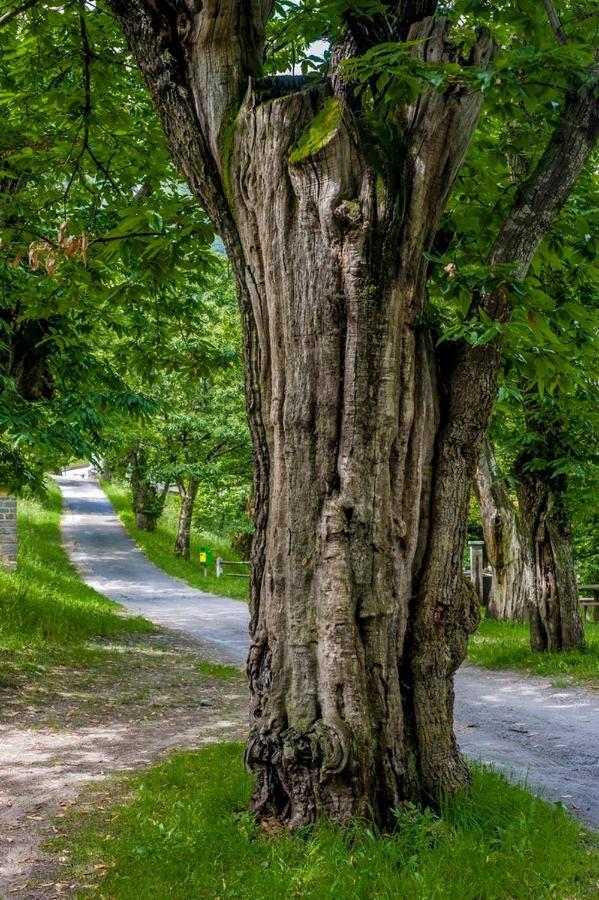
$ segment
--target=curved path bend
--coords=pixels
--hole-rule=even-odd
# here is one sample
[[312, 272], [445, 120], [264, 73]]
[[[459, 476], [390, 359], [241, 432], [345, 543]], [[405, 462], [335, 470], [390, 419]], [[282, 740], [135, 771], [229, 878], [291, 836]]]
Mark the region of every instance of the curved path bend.
[[[462, 749], [470, 757], [495, 766], [519, 783], [523, 782], [549, 800], [560, 802], [591, 826], [599, 827], [599, 694], [576, 687], [553, 688], [548, 679], [484, 670], [464, 665], [456, 675], [456, 733]], [[57, 478], [66, 504], [62, 525], [67, 550], [86, 582], [98, 591], [156, 623], [187, 632], [202, 640], [210, 654], [220, 661], [244, 664], [248, 646], [248, 607], [244, 603], [197, 590], [153, 566], [126, 532], [108, 499], [96, 483], [71, 473], [68, 477]]]
[[122, 525], [112, 505], [97, 483], [86, 478], [82, 469], [80, 473], [55, 478], [63, 494], [64, 510], [61, 527], [67, 551], [86, 583], [105, 596], [120, 603], [133, 613], [142, 615], [154, 623], [186, 632], [201, 640], [218, 661], [235, 664], [243, 663], [247, 654], [249, 617], [247, 604], [192, 588], [180, 579], [169, 575], [151, 563]]

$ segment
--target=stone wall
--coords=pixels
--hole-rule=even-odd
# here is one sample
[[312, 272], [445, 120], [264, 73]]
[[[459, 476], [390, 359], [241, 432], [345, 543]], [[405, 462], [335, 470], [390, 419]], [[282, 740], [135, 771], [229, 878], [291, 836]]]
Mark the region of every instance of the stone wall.
[[5, 494], [0, 488], [0, 566], [12, 570], [16, 569], [17, 559], [17, 535], [16, 524], [17, 502], [16, 497]]

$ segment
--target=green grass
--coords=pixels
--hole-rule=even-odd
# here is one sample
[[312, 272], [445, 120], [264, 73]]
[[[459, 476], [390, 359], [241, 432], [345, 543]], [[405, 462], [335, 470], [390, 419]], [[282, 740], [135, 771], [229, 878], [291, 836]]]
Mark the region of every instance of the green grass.
[[[215, 572], [215, 561], [218, 556], [230, 560], [239, 559], [227, 543], [215, 535], [192, 532], [191, 543], [191, 557], [189, 561], [174, 556], [174, 550], [180, 501], [178, 497], [172, 494], [168, 496], [164, 511], [154, 532], [139, 531], [135, 526], [135, 518], [132, 510], [130, 490], [126, 484], [101, 482], [101, 486], [113, 504], [124, 526], [154, 564], [169, 574], [180, 578], [195, 588], [240, 600], [247, 600], [249, 579], [225, 575], [217, 579]], [[208, 568], [208, 577], [204, 576], [204, 567], [199, 564], [199, 550], [200, 546], [209, 546], [213, 553], [213, 562]]]
[[530, 650], [528, 625], [524, 624], [483, 619], [478, 630], [469, 642], [468, 659], [472, 664], [493, 669], [512, 669], [532, 674], [574, 679], [592, 688], [599, 688], [599, 624], [587, 622], [585, 627], [587, 644], [585, 651], [574, 651], [559, 653], [534, 653]]
[[18, 569], [15, 574], [0, 569], [0, 681], [10, 685], [17, 673], [55, 658], [69, 664], [81, 664], [98, 652], [86, 643], [91, 638], [135, 631], [152, 631], [152, 626], [140, 617], [121, 617], [122, 608], [85, 585], [69, 560], [62, 546], [59, 526], [61, 510], [61, 495], [55, 484], [50, 482], [46, 500], [20, 499], [18, 503]]
[[227, 680], [232, 679], [239, 679], [241, 671], [239, 667], [228, 665], [212, 663], [207, 660], [201, 660], [196, 663], [196, 668], [200, 674], [214, 678]]
[[474, 769], [472, 793], [447, 803], [441, 817], [411, 809], [402, 815], [393, 834], [381, 835], [361, 822], [341, 831], [326, 823], [293, 836], [283, 831], [262, 831], [246, 811], [253, 781], [243, 769], [240, 744], [220, 744], [199, 751], [179, 753], [139, 776], [127, 779], [116, 788], [121, 803], [90, 802], [88, 809], [67, 821], [66, 835], [53, 844], [55, 852], [68, 854], [69, 864], [59, 879], [86, 885], [85, 894], [115, 900], [169, 898], [238, 898], [260, 900], [267, 898], [387, 898], [476, 900], [597, 897], [599, 889], [599, 848], [596, 840], [561, 808], [545, 803], [492, 771]]

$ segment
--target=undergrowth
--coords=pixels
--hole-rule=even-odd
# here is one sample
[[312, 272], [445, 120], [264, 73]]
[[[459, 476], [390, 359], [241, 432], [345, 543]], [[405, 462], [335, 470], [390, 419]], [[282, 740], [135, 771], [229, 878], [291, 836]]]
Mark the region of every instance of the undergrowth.
[[85, 895], [122, 900], [212, 898], [386, 898], [478, 900], [496, 898], [591, 898], [599, 892], [599, 860], [597, 841], [559, 806], [549, 805], [490, 770], [473, 769], [472, 793], [447, 802], [440, 816], [410, 808], [397, 817], [397, 829], [386, 835], [359, 821], [344, 831], [325, 823], [293, 835], [281, 830], [262, 830], [247, 811], [253, 781], [242, 766], [242, 747], [238, 744], [220, 744], [199, 751], [179, 753], [141, 775], [122, 781], [115, 792], [124, 799], [102, 809], [92, 802], [88, 810], [71, 818], [55, 849], [67, 853], [70, 863], [60, 879], [85, 885]]

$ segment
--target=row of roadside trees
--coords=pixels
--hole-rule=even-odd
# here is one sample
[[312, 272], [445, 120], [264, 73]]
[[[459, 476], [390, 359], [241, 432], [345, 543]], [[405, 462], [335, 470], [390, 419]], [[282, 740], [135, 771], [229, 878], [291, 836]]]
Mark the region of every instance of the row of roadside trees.
[[[495, 613], [509, 617], [529, 608], [534, 649], [557, 651], [584, 645], [575, 581], [575, 551], [589, 578], [597, 555], [587, 547], [598, 528], [588, 500], [597, 486], [597, 235], [594, 149], [599, 127], [593, 10], [566, 0], [558, 12], [548, 3], [373, 4], [308, 1], [290, 7], [226, 0], [225, 5], [35, 2], [0, 18], [4, 127], [1, 140], [2, 388], [0, 395], [0, 480], [15, 491], [42, 487], [43, 474], [71, 455], [101, 457], [109, 469], [129, 477], [139, 526], [153, 528], [170, 485], [183, 501], [175, 552], [187, 555], [196, 497], [247, 507], [250, 445], [241, 407], [241, 345], [254, 468], [250, 680], [253, 729], [246, 762], [257, 774], [255, 808], [300, 826], [323, 811], [337, 819], [367, 813], [382, 822], [406, 801], [433, 802], [469, 780], [452, 729], [453, 676], [478, 620], [478, 602], [462, 578], [461, 559], [475, 474], [484, 531], [496, 568]], [[330, 46], [322, 60], [308, 50], [317, 37]], [[304, 74], [290, 77], [286, 68], [300, 54]], [[232, 280], [241, 309], [241, 333], [233, 310]], [[215, 232], [223, 239], [228, 260], [215, 250]]]

